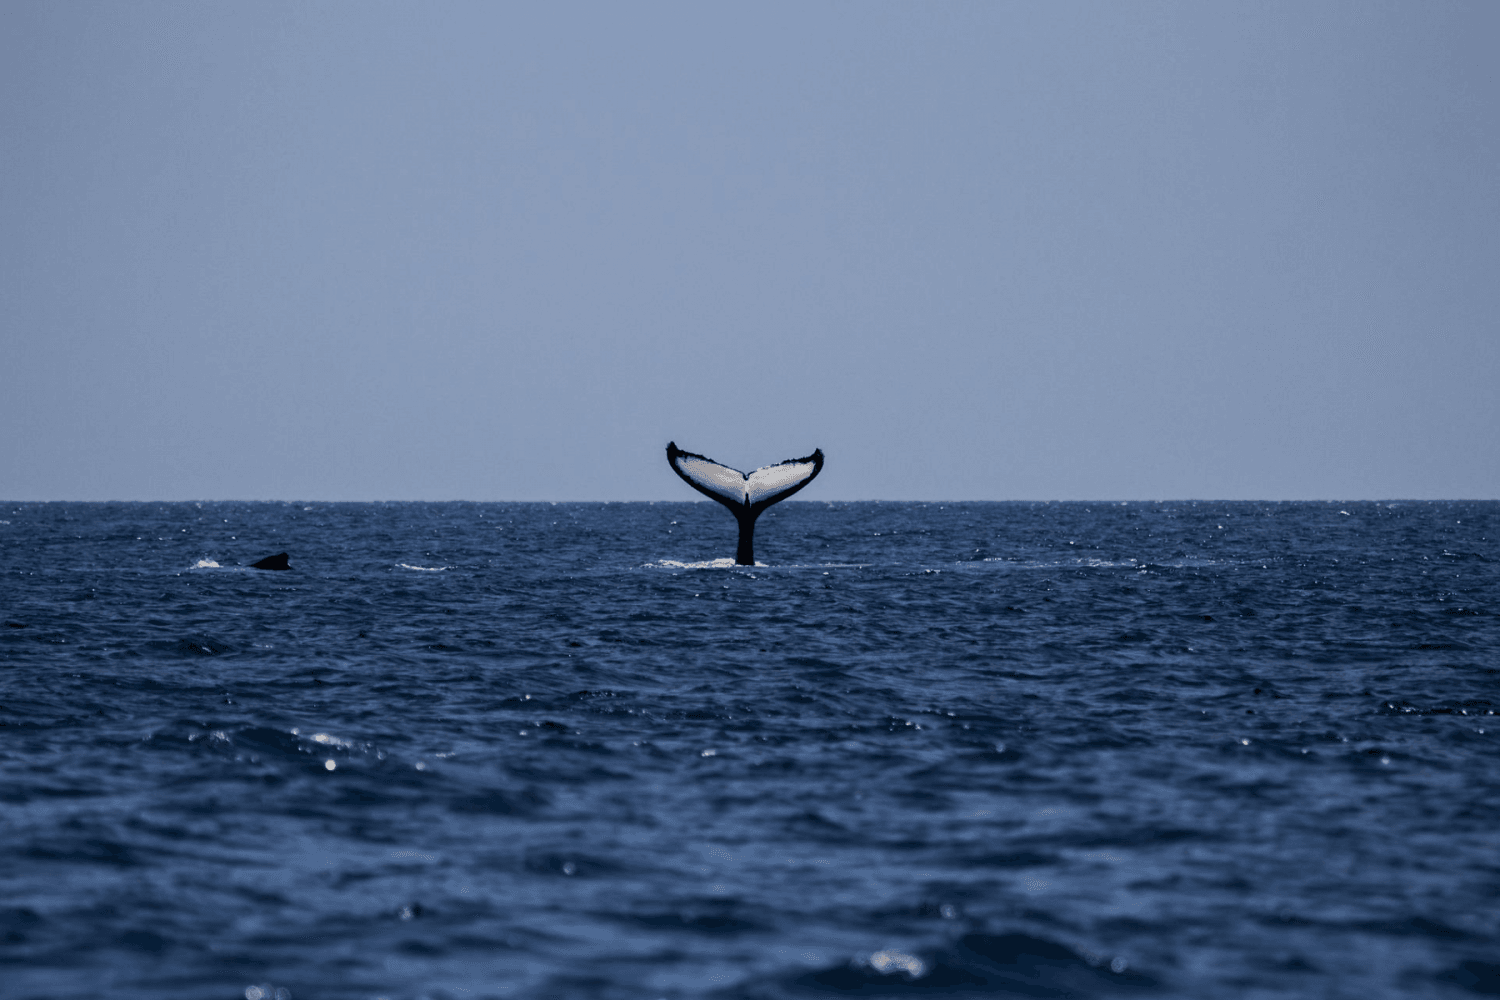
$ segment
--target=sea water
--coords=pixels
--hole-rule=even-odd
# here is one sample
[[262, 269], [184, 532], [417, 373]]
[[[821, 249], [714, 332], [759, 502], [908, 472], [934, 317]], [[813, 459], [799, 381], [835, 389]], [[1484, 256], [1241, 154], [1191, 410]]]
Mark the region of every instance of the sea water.
[[[1492, 503], [792, 503], [760, 519], [756, 567], [734, 567], [735, 521], [713, 503], [623, 504], [3, 504], [0, 515], [0, 992], [6, 998], [755, 998], [865, 996], [1455, 997], [1500, 992], [1500, 504]], [[248, 564], [286, 550], [290, 572], [255, 571]]]

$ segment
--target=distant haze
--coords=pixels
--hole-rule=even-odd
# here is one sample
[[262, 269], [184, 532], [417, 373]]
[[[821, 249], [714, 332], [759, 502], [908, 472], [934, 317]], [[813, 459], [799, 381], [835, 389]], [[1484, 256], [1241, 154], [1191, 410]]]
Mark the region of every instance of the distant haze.
[[826, 470], [799, 499], [1498, 498], [1500, 482], [1500, 3], [915, 3], [675, 4], [8, 3], [0, 4], [0, 499], [698, 499], [664, 462], [667, 440], [746, 470], [823, 448]]

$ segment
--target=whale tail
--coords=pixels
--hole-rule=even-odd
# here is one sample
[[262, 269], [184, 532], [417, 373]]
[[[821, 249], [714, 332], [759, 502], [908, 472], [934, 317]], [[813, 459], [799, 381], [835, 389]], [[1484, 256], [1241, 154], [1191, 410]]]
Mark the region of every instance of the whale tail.
[[757, 469], [750, 473], [744, 473], [718, 463], [705, 456], [680, 450], [673, 441], [667, 445], [667, 459], [674, 471], [694, 489], [727, 507], [736, 518], [739, 525], [739, 538], [736, 555], [736, 564], [754, 565], [753, 538], [755, 521], [765, 509], [799, 491], [817, 476], [825, 461], [820, 448], [808, 456]]

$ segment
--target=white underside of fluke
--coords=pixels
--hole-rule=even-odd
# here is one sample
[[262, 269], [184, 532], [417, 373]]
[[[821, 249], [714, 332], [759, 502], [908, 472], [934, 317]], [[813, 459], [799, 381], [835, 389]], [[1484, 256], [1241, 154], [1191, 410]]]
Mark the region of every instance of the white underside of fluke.
[[799, 486], [816, 474], [817, 466], [812, 462], [789, 462], [760, 468], [749, 474], [695, 456], [679, 455], [674, 460], [677, 467], [687, 479], [704, 490], [733, 503], [748, 506], [773, 498]]

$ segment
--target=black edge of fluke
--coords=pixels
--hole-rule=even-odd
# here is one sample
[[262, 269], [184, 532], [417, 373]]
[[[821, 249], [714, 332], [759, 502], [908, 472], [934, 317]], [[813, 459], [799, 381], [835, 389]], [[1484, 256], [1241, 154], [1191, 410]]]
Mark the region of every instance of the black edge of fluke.
[[290, 570], [288, 553], [283, 552], [262, 559], [252, 564], [251, 568], [263, 570], [280, 571]]
[[[754, 565], [753, 538], [755, 521], [764, 510], [798, 492], [816, 478], [824, 465], [824, 455], [819, 447], [810, 455], [759, 468], [751, 473], [743, 473], [705, 456], [680, 449], [671, 441], [666, 447], [667, 460], [674, 472], [697, 491], [723, 505], [735, 516], [739, 526], [739, 537], [735, 560], [738, 565]], [[812, 466], [809, 473], [786, 488], [753, 503], [749, 502], [748, 488], [753, 475], [782, 466], [808, 464]], [[680, 464], [680, 459], [692, 459], [707, 463], [726, 473], [737, 475], [746, 483], [746, 493], [738, 500], [715, 490], [705, 481], [694, 478]]]

